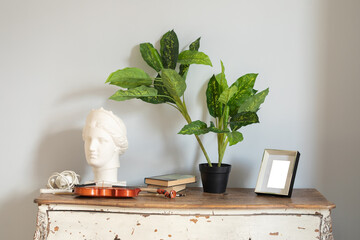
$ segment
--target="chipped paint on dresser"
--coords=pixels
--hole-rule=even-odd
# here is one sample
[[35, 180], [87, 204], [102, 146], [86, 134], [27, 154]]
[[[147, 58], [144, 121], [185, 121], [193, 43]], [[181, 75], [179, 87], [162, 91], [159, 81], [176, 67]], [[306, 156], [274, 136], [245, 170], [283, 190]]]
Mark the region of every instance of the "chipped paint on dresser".
[[220, 210], [194, 209], [190, 210], [178, 209], [152, 209], [120, 208], [112, 207], [108, 208], [93, 206], [63, 205], [55, 205], [49, 206], [41, 205], [39, 209], [36, 233], [34, 239], [112, 239], [116, 240], [123, 239], [197, 239], [250, 239], [254, 240], [275, 239], [281, 240], [290, 239], [309, 239], [332, 240], [330, 211], [322, 209], [315, 210], [303, 209], [268, 209]]
[[47, 239], [48, 231], [48, 218], [46, 210], [47, 207], [43, 205], [44, 206], [39, 206], [37, 215], [36, 228], [34, 236], [34, 240], [43, 240]]

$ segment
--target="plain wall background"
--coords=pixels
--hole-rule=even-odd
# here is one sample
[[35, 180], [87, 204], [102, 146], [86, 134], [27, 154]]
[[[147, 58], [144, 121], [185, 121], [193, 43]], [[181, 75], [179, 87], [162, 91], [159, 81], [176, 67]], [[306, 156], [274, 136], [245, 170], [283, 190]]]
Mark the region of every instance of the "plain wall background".
[[[211, 0], [183, 1], [156, 0], [144, 1], [106, 0], [102, 1], [36, 0], [0, 0], [0, 133], [1, 159], [0, 180], [3, 192], [0, 196], [0, 239], [31, 239], [35, 228], [37, 206], [33, 202], [40, 188], [44, 187], [51, 172], [71, 169], [80, 174], [83, 180], [90, 180], [93, 174], [85, 161], [81, 132], [86, 116], [90, 110], [102, 106], [120, 116], [128, 128], [129, 149], [121, 158], [119, 177], [130, 185], [141, 184], [146, 176], [174, 172], [192, 173], [198, 175], [197, 164], [205, 161], [199, 150], [194, 137], [176, 134], [185, 123], [179, 113], [166, 105], [152, 105], [136, 100], [118, 103], [106, 99], [118, 89], [103, 83], [111, 72], [128, 66], [144, 68], [151, 72], [141, 59], [137, 45], [145, 41], [157, 44], [161, 36], [169, 30], [175, 29], [182, 49], [198, 37], [202, 37], [200, 50], [208, 54], [215, 67], [192, 66], [188, 76], [187, 102], [192, 119], [210, 120], [205, 113], [205, 84], [211, 75], [220, 71], [220, 59], [224, 62], [228, 80], [232, 82], [245, 73], [254, 72], [260, 73], [255, 87], [260, 90], [270, 87], [269, 96], [259, 112], [261, 123], [244, 128], [244, 142], [227, 149], [225, 161], [233, 165], [229, 187], [255, 187], [263, 150], [269, 148], [300, 150], [301, 156], [295, 184], [296, 188], [316, 188], [338, 206], [333, 212], [333, 227], [335, 240], [357, 239], [359, 235], [360, 210], [357, 206], [360, 201], [359, 173], [360, 121], [360, 65], [360, 2], [355, 0], [335, 1], [292, 0], [256, 1], [231, 0], [215, 1]], [[215, 158], [215, 137], [208, 133], [203, 140], [210, 155]]]

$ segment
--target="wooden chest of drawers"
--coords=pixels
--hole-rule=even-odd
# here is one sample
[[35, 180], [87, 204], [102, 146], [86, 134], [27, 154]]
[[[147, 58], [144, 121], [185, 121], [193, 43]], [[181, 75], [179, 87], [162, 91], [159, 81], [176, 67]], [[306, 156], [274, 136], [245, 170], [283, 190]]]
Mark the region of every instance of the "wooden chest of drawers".
[[167, 199], [160, 196], [140, 196], [128, 199], [104, 198], [88, 198], [65, 195], [41, 194], [35, 201], [38, 205], [37, 226], [34, 239], [105, 239], [117, 240], [138, 239], [204, 239], [209, 240], [213, 239], [260, 240], [272, 239], [283, 240], [333, 240], [331, 222], [331, 210], [336, 206], [329, 202], [315, 189], [295, 189], [291, 198], [287, 198], [255, 194], [253, 189], [228, 189], [227, 194], [211, 194], [203, 193], [201, 188], [188, 188], [186, 192], [186, 196], [173, 199]]

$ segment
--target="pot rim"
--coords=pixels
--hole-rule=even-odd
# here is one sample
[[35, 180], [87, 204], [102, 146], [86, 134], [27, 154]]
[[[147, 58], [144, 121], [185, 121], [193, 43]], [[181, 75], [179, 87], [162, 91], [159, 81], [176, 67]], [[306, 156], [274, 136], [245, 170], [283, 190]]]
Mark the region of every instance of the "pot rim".
[[199, 163], [199, 168], [200, 172], [209, 173], [218, 174], [229, 173], [231, 170], [231, 165], [229, 164], [222, 163], [220, 167], [217, 167], [217, 163], [212, 163], [213, 165], [213, 167], [209, 167], [208, 163], [201, 163], [200, 165]]

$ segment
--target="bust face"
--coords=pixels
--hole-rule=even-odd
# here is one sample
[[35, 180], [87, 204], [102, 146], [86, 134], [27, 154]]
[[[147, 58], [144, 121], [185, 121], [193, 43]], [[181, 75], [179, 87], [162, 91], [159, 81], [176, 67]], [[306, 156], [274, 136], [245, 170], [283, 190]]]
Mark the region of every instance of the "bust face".
[[96, 168], [113, 167], [114, 163], [115, 165], [119, 164], [117, 159], [115, 163], [110, 162], [113, 160], [114, 162], [114, 157], [118, 155], [117, 148], [112, 138], [108, 133], [101, 129], [96, 127], [88, 128], [84, 137], [84, 144], [86, 159], [89, 165]]

